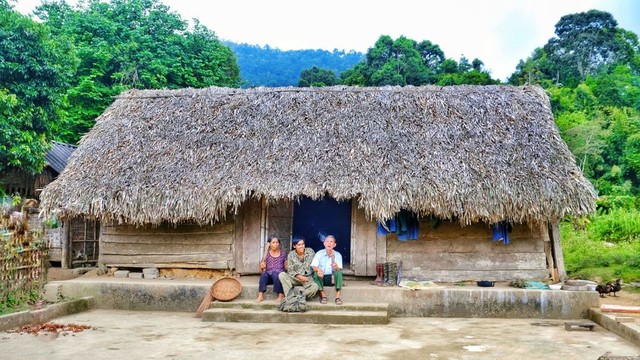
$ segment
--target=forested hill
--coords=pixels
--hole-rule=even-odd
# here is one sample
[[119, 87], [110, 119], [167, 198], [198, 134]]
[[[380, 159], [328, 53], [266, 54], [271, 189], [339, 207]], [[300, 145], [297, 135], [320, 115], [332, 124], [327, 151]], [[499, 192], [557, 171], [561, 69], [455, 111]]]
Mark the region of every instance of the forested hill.
[[262, 86], [272, 87], [281, 86], [297, 86], [301, 71], [316, 66], [320, 68], [334, 70], [339, 78], [340, 73], [350, 68], [363, 59], [365, 54], [353, 51], [348, 52], [336, 50], [331, 51], [321, 50], [282, 50], [268, 46], [262, 47], [257, 45], [239, 44], [231, 42], [223, 42], [230, 47], [237, 57], [237, 62], [240, 69], [240, 76], [243, 82], [243, 87]]

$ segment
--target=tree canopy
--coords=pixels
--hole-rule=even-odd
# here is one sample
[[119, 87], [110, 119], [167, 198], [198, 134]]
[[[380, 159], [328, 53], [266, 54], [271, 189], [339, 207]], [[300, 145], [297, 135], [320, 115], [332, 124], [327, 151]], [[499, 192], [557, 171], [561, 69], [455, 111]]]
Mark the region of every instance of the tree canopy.
[[76, 62], [72, 46], [67, 42], [54, 39], [46, 26], [35, 22], [28, 17], [17, 13], [6, 0], [0, 0], [0, 118], [0, 172], [12, 166], [34, 173], [40, 171], [44, 163], [44, 154], [48, 147], [48, 139], [60, 126], [60, 109], [64, 103], [63, 94], [75, 70]]
[[342, 82], [347, 85], [363, 86], [408, 85], [420, 86], [428, 84], [449, 85], [472, 84], [483, 85], [500, 83], [491, 78], [489, 73], [483, 69], [485, 63], [475, 58], [471, 64], [465, 57], [461, 58], [459, 63], [452, 59], [447, 59], [440, 47], [427, 40], [419, 42], [402, 36], [394, 40], [389, 35], [382, 35], [368, 51], [365, 59], [352, 68], [341, 73]]
[[74, 142], [93, 125], [94, 120], [111, 102], [113, 96], [129, 88], [172, 88], [218, 86], [238, 87], [240, 83], [239, 70], [235, 57], [231, 50], [217, 39], [215, 33], [196, 21], [192, 29], [188, 29], [187, 22], [157, 0], [113, 0], [108, 3], [98, 0], [88, 0], [73, 8], [63, 0], [57, 1], [53, 0], [44, 3], [38, 7], [36, 13], [59, 39], [67, 39], [74, 44], [80, 64], [66, 95], [69, 105], [66, 109], [65, 126], [55, 135], [63, 141]]
[[556, 25], [555, 37], [551, 39], [542, 47], [536, 48], [528, 59], [520, 61], [509, 82], [513, 84], [538, 84], [544, 87], [549, 93], [555, 117], [561, 133], [585, 174], [591, 179], [601, 195], [600, 201], [602, 208], [621, 206], [640, 208], [640, 166], [640, 143], [638, 135], [640, 127], [640, 48], [637, 35], [619, 27], [617, 22], [609, 13], [593, 10], [587, 12], [563, 16]]

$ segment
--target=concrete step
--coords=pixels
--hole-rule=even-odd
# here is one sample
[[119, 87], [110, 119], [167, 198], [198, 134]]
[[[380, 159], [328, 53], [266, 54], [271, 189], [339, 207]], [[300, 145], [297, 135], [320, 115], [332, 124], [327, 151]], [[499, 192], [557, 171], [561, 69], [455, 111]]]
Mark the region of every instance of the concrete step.
[[389, 303], [346, 303], [342, 305], [324, 304], [314, 301], [307, 302], [307, 311], [303, 313], [285, 313], [277, 310], [278, 303], [271, 301], [264, 301], [258, 304], [246, 300], [234, 301], [227, 302], [214, 301], [209, 309], [204, 312], [202, 321], [221, 322], [244, 322], [267, 323], [305, 323], [328, 324], [347, 324], [372, 325], [387, 324], [389, 320]]
[[[322, 310], [343, 311], [379, 311], [388, 312], [389, 308], [389, 303], [362, 302], [344, 302], [343, 305], [337, 305], [330, 301], [326, 304], [320, 304], [318, 299], [314, 299], [306, 302], [308, 310]], [[257, 304], [250, 300], [234, 300], [227, 302], [213, 301], [209, 308], [239, 309], [251, 309], [272, 310], [276, 310], [279, 304], [275, 301], [267, 300]]]
[[350, 311], [320, 310], [309, 309], [308, 311], [299, 313], [287, 313], [279, 311], [275, 309], [252, 309], [240, 308], [236, 309], [214, 308], [210, 308], [203, 313], [202, 321], [215, 322], [242, 322], [265, 323], [300, 323], [323, 324], [341, 324], [364, 325], [373, 325], [388, 324], [388, 313], [383, 311]]

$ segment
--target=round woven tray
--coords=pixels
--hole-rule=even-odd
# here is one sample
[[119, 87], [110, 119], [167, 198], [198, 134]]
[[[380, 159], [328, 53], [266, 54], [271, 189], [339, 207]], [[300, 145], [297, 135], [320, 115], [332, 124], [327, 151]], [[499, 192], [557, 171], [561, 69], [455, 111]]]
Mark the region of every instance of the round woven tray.
[[227, 278], [222, 278], [215, 282], [215, 283], [212, 287], [212, 293], [214, 298], [219, 301], [229, 301], [235, 298], [240, 295], [242, 289], [242, 285], [237, 279], [229, 277], [225, 277]]

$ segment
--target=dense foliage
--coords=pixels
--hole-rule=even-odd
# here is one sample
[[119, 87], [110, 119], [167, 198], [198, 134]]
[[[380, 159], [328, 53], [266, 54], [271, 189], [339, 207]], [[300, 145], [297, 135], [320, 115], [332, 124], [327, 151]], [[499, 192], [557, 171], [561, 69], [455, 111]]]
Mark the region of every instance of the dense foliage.
[[236, 55], [244, 87], [265, 86], [269, 87], [288, 86], [296, 86], [299, 82], [300, 75], [303, 70], [315, 67], [325, 70], [329, 70], [337, 74], [350, 68], [363, 58], [363, 53], [352, 51], [347, 52], [338, 50], [330, 52], [325, 50], [291, 50], [285, 51], [267, 46], [262, 47], [257, 45], [239, 44], [231, 42], [226, 42]]
[[298, 87], [319, 87], [332, 86], [340, 84], [340, 79], [336, 75], [334, 71], [326, 69], [322, 69], [315, 66], [311, 68], [304, 70], [300, 73], [300, 79], [298, 83]]
[[573, 220], [573, 227], [565, 226], [563, 230], [565, 259], [569, 273], [576, 277], [590, 278], [638, 280], [640, 260], [640, 147], [640, 47], [637, 34], [621, 29], [610, 13], [593, 10], [588, 12], [563, 16], [556, 25], [555, 34], [543, 47], [535, 49], [529, 58], [520, 62], [508, 82], [514, 84], [539, 84], [547, 90], [555, 117], [563, 138], [575, 156], [579, 166], [595, 186], [599, 194], [597, 214], [587, 219]]
[[55, 40], [46, 26], [36, 23], [29, 18], [14, 11], [6, 0], [0, 0], [0, 173], [9, 167], [17, 167], [33, 173], [40, 171], [44, 163], [44, 154], [48, 147], [48, 139], [59, 126], [60, 118], [60, 110], [63, 105], [63, 94], [75, 69], [76, 61], [69, 43]]
[[480, 85], [496, 84], [500, 81], [491, 79], [490, 75], [484, 68], [484, 63], [478, 59], [474, 59], [471, 63], [463, 56], [458, 63], [452, 59], [447, 59], [439, 46], [426, 40], [419, 42], [402, 36], [395, 40], [387, 35], [382, 35], [368, 51], [365, 59], [350, 69], [341, 74], [342, 82], [346, 85], [366, 86], [405, 85], [420, 85], [435, 84], [444, 86], [449, 85], [471, 84]]
[[600, 210], [605, 212], [615, 208], [640, 209], [639, 195], [640, 160], [640, 48], [637, 35], [617, 27], [617, 23], [609, 13], [593, 10], [589, 12], [564, 16], [556, 25], [556, 35], [542, 48], [536, 49], [528, 60], [521, 61], [509, 82], [515, 84], [535, 83], [545, 87], [550, 96], [555, 117], [563, 137], [576, 157], [580, 167], [593, 182], [600, 194]]
[[129, 88], [167, 88], [204, 87], [214, 85], [236, 87], [240, 85], [239, 70], [234, 56], [229, 48], [220, 43], [213, 32], [197, 22], [191, 30], [187, 29], [187, 22], [157, 0], [113, 0], [107, 3], [97, 0], [89, 0], [72, 9], [64, 0], [47, 2], [38, 7], [37, 15], [46, 23], [57, 38], [66, 39], [74, 44], [80, 63], [71, 86], [66, 93], [68, 101], [66, 124], [56, 136], [63, 141], [74, 142], [92, 127], [94, 120], [110, 103], [115, 95]]

